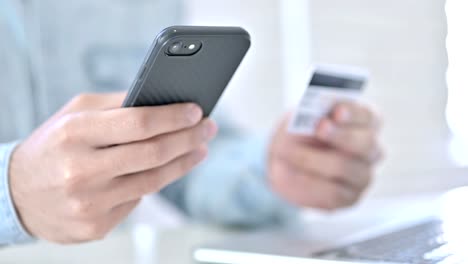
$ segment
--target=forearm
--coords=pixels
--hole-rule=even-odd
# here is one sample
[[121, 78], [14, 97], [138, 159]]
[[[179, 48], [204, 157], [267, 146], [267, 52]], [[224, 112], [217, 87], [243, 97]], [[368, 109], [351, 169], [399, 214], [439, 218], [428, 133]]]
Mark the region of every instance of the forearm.
[[33, 238], [25, 231], [20, 222], [11, 198], [9, 186], [9, 166], [11, 154], [16, 146], [16, 143], [11, 143], [7, 144], [0, 144], [0, 245], [23, 243], [33, 241]]

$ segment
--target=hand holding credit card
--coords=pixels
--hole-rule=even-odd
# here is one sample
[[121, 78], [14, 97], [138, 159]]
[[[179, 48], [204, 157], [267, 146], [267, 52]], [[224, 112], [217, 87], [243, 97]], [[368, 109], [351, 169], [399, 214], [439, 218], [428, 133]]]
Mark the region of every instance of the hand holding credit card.
[[293, 134], [309, 136], [314, 135], [317, 126], [320, 121], [329, 114], [333, 107], [340, 101], [358, 101], [366, 83], [367, 83], [369, 74], [367, 70], [355, 67], [336, 65], [318, 65], [312, 69], [312, 76], [305, 92], [290, 122], [288, 131]]

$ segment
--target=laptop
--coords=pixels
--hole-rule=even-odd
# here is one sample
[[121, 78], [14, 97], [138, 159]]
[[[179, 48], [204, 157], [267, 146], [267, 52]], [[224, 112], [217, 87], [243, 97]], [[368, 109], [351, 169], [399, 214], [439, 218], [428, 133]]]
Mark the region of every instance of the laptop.
[[[239, 264], [259, 263], [278, 264], [348, 264], [353, 263], [388, 264], [468, 264], [468, 189], [464, 188], [451, 193], [451, 199], [444, 199], [445, 206], [435, 208], [437, 204], [444, 204], [428, 200], [420, 202], [433, 213], [419, 211], [408, 207], [399, 214], [397, 205], [393, 215], [389, 213], [389, 218], [395, 218], [399, 215], [409, 215], [410, 217], [392, 220], [386, 223], [363, 229], [356, 233], [349, 235], [328, 233], [318, 238], [307, 238], [310, 234], [300, 227], [295, 233], [287, 230], [278, 232], [272, 231], [244, 235], [221, 242], [200, 247], [194, 250], [193, 256], [195, 260], [202, 263]], [[316, 228], [312, 233], [320, 233], [320, 230], [332, 229], [339, 229], [339, 225], [335, 222], [329, 224], [325, 223], [319, 224], [322, 228]], [[346, 222], [344, 226], [353, 224]]]

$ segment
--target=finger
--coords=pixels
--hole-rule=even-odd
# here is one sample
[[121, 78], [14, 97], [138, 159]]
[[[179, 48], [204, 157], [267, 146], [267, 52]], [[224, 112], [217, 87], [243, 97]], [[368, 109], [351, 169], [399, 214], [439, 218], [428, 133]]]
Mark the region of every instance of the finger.
[[375, 162], [379, 152], [379, 144], [378, 144], [375, 131], [369, 128], [365, 128], [354, 126], [338, 126], [331, 121], [326, 119], [321, 121], [317, 128], [317, 132], [316, 135], [318, 139], [329, 144], [339, 150], [351, 154], [364, 161], [369, 162]]
[[[315, 178], [321, 178], [324, 180], [342, 184], [357, 191], [363, 191], [370, 185], [372, 177], [372, 168], [369, 166], [363, 166], [357, 165], [358, 168], [351, 171], [347, 171], [339, 172], [340, 169], [319, 168], [321, 170], [313, 171], [307, 171], [300, 168], [291, 163], [284, 160], [272, 160], [279, 164], [285, 164], [290, 170], [295, 172], [296, 174], [300, 173], [300, 174]], [[337, 172], [330, 172], [335, 171]]]
[[185, 175], [198, 164], [207, 156], [207, 147], [203, 146], [198, 149], [175, 160], [164, 166], [139, 173], [123, 176], [113, 179], [109, 189], [109, 193], [110, 201], [115, 203], [128, 201], [139, 198], [147, 194], [158, 192], [163, 188], [172, 182]]
[[215, 136], [217, 129], [214, 123], [210, 120], [205, 120], [193, 128], [185, 129], [185, 130], [160, 136], [144, 141], [103, 149], [98, 152], [99, 157], [97, 159], [102, 168], [108, 171], [109, 176], [114, 177], [144, 171], [165, 165], [171, 161], [196, 149], [205, 144]]
[[333, 180], [354, 186], [360, 185], [364, 177], [369, 174], [368, 171], [370, 167], [369, 164], [363, 162], [352, 158], [338, 151], [332, 149], [316, 148], [312, 146], [298, 143], [299, 144], [290, 144], [277, 154], [280, 159], [290, 165], [294, 170], [303, 172], [304, 174], [311, 175], [318, 175], [327, 180]]
[[104, 110], [109, 109], [120, 108], [125, 98], [126, 94], [125, 92], [118, 92], [114, 93], [89, 93], [81, 94], [75, 97], [62, 109], [63, 113], [69, 113], [81, 111]]
[[341, 125], [363, 126], [370, 127], [378, 127], [378, 123], [373, 112], [369, 108], [362, 105], [358, 103], [352, 102], [341, 102], [336, 105], [333, 109], [331, 115], [331, 119], [335, 122]]
[[288, 168], [278, 169], [279, 173], [277, 173], [276, 176], [272, 178], [272, 183], [285, 198], [294, 204], [307, 207], [331, 210], [352, 205], [360, 194], [345, 185], [318, 177], [309, 177], [309, 176], [298, 172], [291, 171], [287, 172]]
[[45, 124], [49, 124], [53, 123], [62, 117], [68, 114], [76, 113], [86, 111], [97, 111], [111, 109], [120, 107], [125, 97], [125, 93], [119, 92], [121, 93], [113, 93], [95, 94], [91, 93], [83, 94], [76, 96], [68, 103], [64, 106], [49, 119]]
[[184, 129], [195, 125], [200, 122], [202, 115], [202, 111], [196, 104], [175, 104], [164, 106], [152, 107], [122, 108], [113, 110], [94, 112], [82, 113], [76, 123], [77, 134], [81, 135], [81, 139], [93, 146], [100, 147], [123, 144], [148, 139], [159, 135]]

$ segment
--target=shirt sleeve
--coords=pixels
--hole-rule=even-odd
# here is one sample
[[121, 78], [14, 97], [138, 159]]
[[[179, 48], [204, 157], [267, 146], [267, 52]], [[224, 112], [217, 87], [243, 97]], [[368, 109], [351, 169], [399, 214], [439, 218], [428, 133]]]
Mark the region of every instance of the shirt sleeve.
[[0, 245], [16, 244], [30, 242], [34, 240], [24, 229], [20, 222], [11, 198], [9, 186], [9, 165], [11, 154], [18, 143], [10, 143], [8, 144], [0, 144]]
[[198, 220], [215, 224], [252, 227], [260, 225], [279, 224], [286, 222], [297, 215], [298, 209], [289, 204], [273, 192], [266, 177], [267, 149], [269, 138], [265, 136], [247, 137], [227, 132], [221, 128], [220, 134], [210, 147], [209, 158], [204, 163], [194, 170], [192, 174], [163, 191], [164, 195], [181, 208], [189, 215]]

